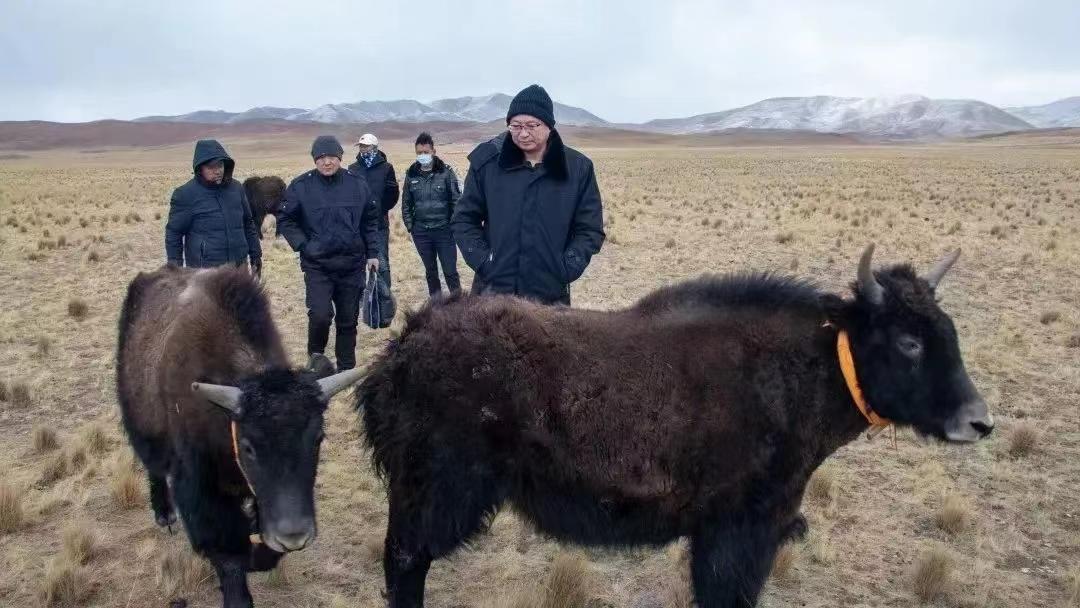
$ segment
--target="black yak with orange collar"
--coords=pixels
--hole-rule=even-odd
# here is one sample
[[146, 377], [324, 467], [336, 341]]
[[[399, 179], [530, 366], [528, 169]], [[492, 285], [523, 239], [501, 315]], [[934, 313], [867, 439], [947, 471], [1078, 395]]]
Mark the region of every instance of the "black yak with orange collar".
[[[385, 582], [391, 608], [423, 606], [425, 577], [432, 560], [447, 555], [480, 531], [502, 505], [509, 504], [541, 532], [563, 541], [595, 546], [658, 546], [683, 536], [690, 538], [692, 584], [701, 608], [754, 607], [779, 545], [800, 527], [799, 505], [809, 477], [824, 459], [867, 429], [874, 414], [946, 441], [972, 442], [989, 434], [994, 423], [964, 368], [953, 323], [935, 302], [935, 288], [959, 253], [947, 257], [923, 278], [905, 264], [871, 272], [872, 246], [863, 255], [851, 299], [825, 293], [802, 281], [765, 275], [707, 277], [660, 289], [626, 310], [603, 312], [541, 306], [510, 297], [458, 296], [430, 304], [410, 318], [401, 336], [375, 362], [356, 393], [374, 463], [388, 485], [389, 515], [384, 554]], [[838, 357], [841, 332], [848, 338], [856, 369], [847, 383]], [[864, 415], [854, 403], [864, 397], [873, 410]]]
[[[210, 560], [219, 576], [225, 608], [252, 607], [246, 572], [271, 569], [285, 551], [300, 550], [316, 536], [314, 488], [325, 406], [331, 396], [359, 379], [359, 373], [349, 371], [317, 381], [310, 372], [291, 370], [261, 286], [246, 270], [229, 267], [207, 270], [167, 267], [137, 276], [129, 286], [120, 319], [117, 365], [117, 391], [123, 422], [132, 447], [148, 471], [151, 505], [159, 525], [172, 527], [178, 510], [193, 548]], [[251, 532], [260, 533], [262, 542], [250, 543]]]

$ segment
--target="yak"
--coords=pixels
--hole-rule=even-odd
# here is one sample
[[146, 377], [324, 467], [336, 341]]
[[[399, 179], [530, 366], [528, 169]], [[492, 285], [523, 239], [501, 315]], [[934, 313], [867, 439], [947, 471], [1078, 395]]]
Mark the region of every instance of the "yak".
[[[193, 549], [210, 560], [219, 578], [225, 608], [251, 607], [253, 602], [247, 585], [247, 572], [273, 569], [284, 552], [302, 549], [316, 537], [314, 489], [325, 408], [331, 396], [361, 379], [355, 370], [317, 380], [311, 372], [291, 369], [262, 287], [246, 270], [229, 267], [199, 270], [166, 267], [151, 273], [140, 273], [129, 285], [119, 321], [116, 385], [122, 420], [131, 445], [148, 473], [151, 506], [158, 525], [172, 527], [178, 511]], [[252, 542], [252, 533], [261, 535], [261, 542]]]
[[920, 278], [909, 264], [871, 270], [873, 244], [863, 253], [850, 298], [821, 291], [808, 281], [767, 274], [709, 276], [661, 288], [626, 309], [606, 312], [543, 306], [507, 296], [458, 295], [430, 303], [409, 318], [403, 332], [373, 362], [355, 394], [373, 464], [387, 486], [389, 509], [384, 558], [386, 592], [391, 608], [422, 607], [426, 575], [432, 560], [446, 556], [483, 529], [507, 502], [540, 532], [558, 540], [589, 546], [660, 546], [683, 536], [690, 540], [692, 584], [698, 607], [754, 607], [779, 546], [805, 526], [798, 510], [810, 475], [831, 454], [869, 428], [891, 423], [951, 442], [973, 442], [991, 433], [994, 420], [964, 368], [954, 324], [934, 299], [940, 281], [959, 254], [957, 250]]
[[251, 209], [254, 223], [258, 227], [263, 238], [277, 235], [276, 214], [283, 204], [286, 184], [279, 176], [252, 176], [244, 180], [243, 187]]

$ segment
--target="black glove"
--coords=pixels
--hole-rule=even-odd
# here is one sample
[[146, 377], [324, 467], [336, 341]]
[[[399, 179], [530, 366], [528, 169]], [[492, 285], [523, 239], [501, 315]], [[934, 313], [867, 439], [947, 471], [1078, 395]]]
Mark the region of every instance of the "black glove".
[[254, 257], [250, 259], [250, 268], [252, 273], [257, 279], [261, 278], [262, 266], [262, 262], [261, 258], [256, 258]]

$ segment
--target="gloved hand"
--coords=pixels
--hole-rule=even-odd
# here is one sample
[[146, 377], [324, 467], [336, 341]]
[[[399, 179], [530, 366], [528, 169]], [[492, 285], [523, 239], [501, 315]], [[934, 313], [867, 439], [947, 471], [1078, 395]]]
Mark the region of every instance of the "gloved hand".
[[262, 267], [262, 259], [260, 258], [252, 257], [250, 260], [250, 268], [252, 275], [258, 279], [261, 279]]

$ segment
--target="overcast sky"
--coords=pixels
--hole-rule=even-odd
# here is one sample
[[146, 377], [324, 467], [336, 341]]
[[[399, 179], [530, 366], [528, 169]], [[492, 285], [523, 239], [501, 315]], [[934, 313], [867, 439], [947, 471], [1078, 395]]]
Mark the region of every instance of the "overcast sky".
[[183, 113], [199, 109], [244, 110], [257, 104], [310, 108], [324, 103], [411, 98], [425, 101], [445, 97], [516, 91], [538, 81], [560, 102], [581, 106], [611, 121], [640, 121], [723, 110], [775, 96], [833, 95], [866, 96], [917, 93], [935, 97], [980, 99], [997, 105], [1032, 105], [1080, 94], [1080, 1], [1075, 0], [733, 1], [580, 2], [576, 1], [448, 2], [383, 0], [325, 2], [125, 0], [4, 0], [0, 20], [0, 120], [42, 119], [72, 121]]

